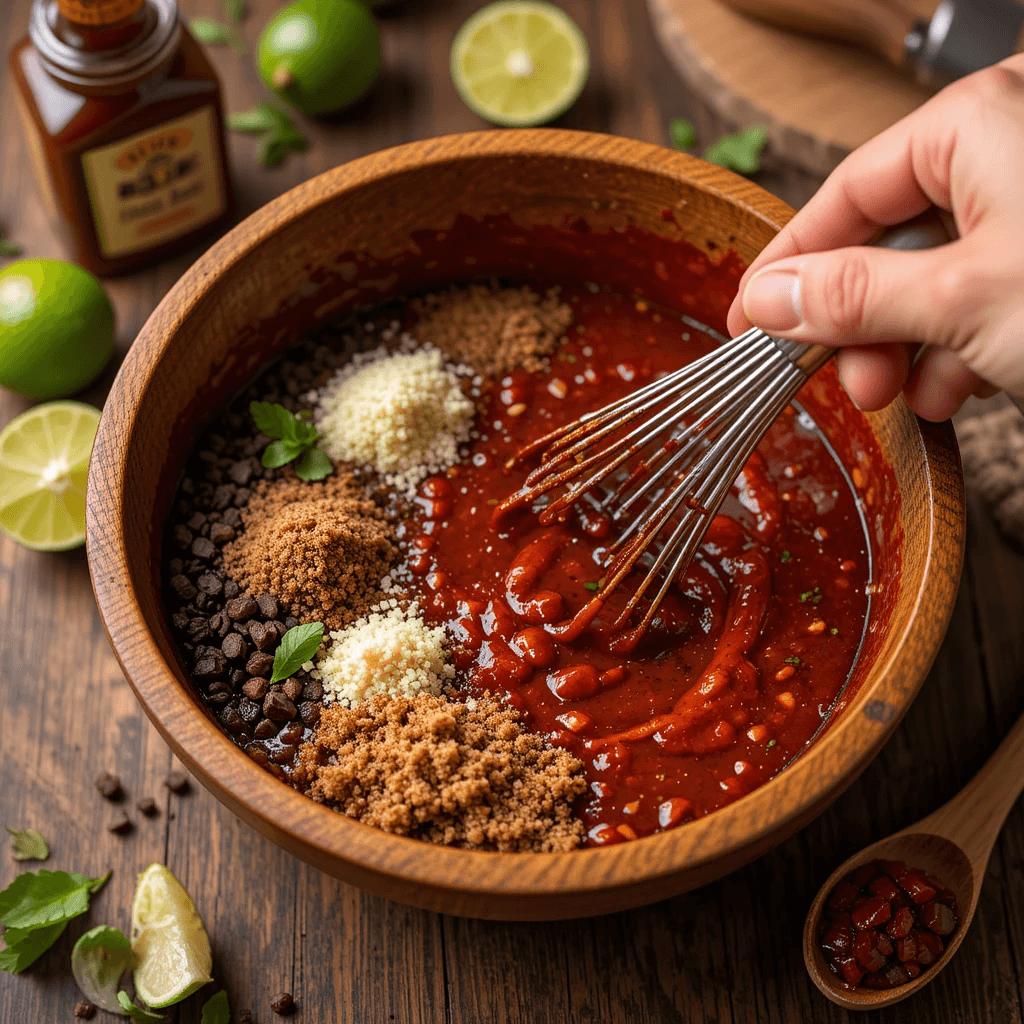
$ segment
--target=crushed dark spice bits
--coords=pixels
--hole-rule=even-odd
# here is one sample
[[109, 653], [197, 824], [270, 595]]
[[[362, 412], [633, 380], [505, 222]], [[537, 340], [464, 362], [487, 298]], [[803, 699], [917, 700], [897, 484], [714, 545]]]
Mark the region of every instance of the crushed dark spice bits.
[[516, 710], [487, 695], [462, 704], [426, 693], [412, 698], [377, 697], [349, 709], [339, 705], [325, 706], [313, 741], [300, 747], [293, 779], [307, 787], [312, 798], [384, 831], [460, 847], [506, 851], [564, 851], [578, 848], [584, 837], [583, 823], [573, 815], [572, 802], [586, 790], [581, 762], [566, 750], [546, 746], [542, 738], [526, 731]]

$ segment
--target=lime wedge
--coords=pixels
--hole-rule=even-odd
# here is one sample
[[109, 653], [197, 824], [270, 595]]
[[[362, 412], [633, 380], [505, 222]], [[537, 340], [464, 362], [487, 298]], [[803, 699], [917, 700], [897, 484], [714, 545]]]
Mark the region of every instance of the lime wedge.
[[454, 84], [464, 102], [477, 114], [496, 125], [519, 127], [541, 125], [560, 115], [576, 101], [586, 81], [589, 65], [587, 43], [580, 29], [563, 10], [541, 0], [500, 0], [477, 11], [458, 30], [451, 50], [451, 73]]
[[69, 401], [56, 401], [37, 406], [15, 418], [0, 433], [0, 530], [22, 545], [36, 550], [59, 551], [77, 547], [85, 541], [85, 497], [89, 461], [100, 418], [100, 411], [87, 404]]
[[138, 997], [152, 1008], [167, 1007], [182, 1000], [211, 981], [212, 957], [209, 940], [204, 925], [189, 896], [181, 884], [165, 866], [155, 862], [139, 875], [132, 910], [131, 945], [138, 961], [133, 976]]

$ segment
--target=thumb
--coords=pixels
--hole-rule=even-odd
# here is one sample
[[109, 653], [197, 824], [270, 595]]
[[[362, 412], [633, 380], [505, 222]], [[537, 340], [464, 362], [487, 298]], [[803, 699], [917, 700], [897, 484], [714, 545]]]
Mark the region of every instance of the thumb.
[[957, 262], [959, 242], [932, 250], [913, 252], [855, 247], [789, 257], [762, 268], [747, 282], [742, 295], [742, 311], [753, 324], [771, 334], [808, 343], [836, 345], [910, 341], [957, 347], [960, 332], [966, 329], [962, 317], [954, 316], [943, 298], [943, 284], [954, 277], [946, 272]]

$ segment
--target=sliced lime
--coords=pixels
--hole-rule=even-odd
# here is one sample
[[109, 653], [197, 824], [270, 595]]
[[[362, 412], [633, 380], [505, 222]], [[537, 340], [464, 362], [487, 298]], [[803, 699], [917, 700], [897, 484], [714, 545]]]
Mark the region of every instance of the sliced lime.
[[589, 62], [586, 40], [578, 27], [563, 10], [540, 0], [500, 0], [479, 10], [458, 29], [451, 51], [451, 77], [462, 99], [474, 112], [494, 124], [513, 127], [541, 125], [560, 115], [574, 103], [582, 90], [588, 74]]
[[85, 495], [89, 461], [100, 417], [100, 411], [87, 404], [69, 401], [56, 401], [37, 406], [15, 418], [0, 433], [0, 530], [22, 545], [36, 550], [57, 551], [77, 547], [85, 541]]
[[202, 921], [191, 899], [181, 884], [165, 866], [154, 862], [139, 876], [132, 908], [131, 946], [138, 960], [133, 977], [138, 997], [151, 1007], [160, 1008], [177, 1003], [211, 981], [212, 957], [208, 936]]

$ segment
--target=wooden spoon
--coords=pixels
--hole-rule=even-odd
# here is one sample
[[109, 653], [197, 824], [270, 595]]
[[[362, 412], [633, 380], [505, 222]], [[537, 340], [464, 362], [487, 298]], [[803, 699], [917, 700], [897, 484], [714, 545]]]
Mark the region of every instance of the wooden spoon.
[[[845, 1008], [869, 1010], [891, 1005], [910, 996], [935, 978], [959, 948], [975, 913], [988, 860], [1002, 824], [1024, 787], [1024, 717], [1020, 718], [980, 771], [959, 794], [939, 809], [908, 828], [868, 846], [838, 867], [821, 887], [807, 915], [803, 936], [804, 960], [811, 979], [826, 997]], [[850, 872], [875, 859], [899, 860], [932, 876], [955, 893], [959, 924], [938, 961], [909, 983], [887, 990], [848, 989], [830, 968], [818, 943], [818, 925], [825, 901], [835, 885]]]

